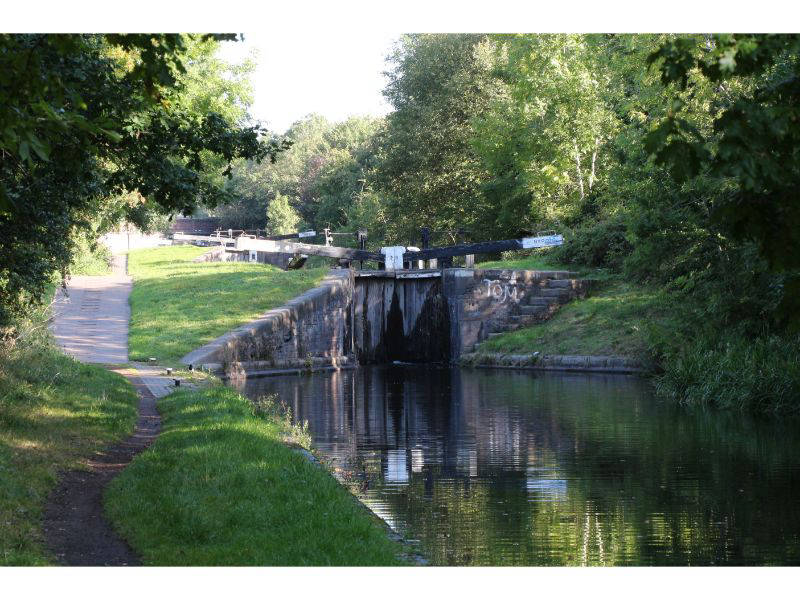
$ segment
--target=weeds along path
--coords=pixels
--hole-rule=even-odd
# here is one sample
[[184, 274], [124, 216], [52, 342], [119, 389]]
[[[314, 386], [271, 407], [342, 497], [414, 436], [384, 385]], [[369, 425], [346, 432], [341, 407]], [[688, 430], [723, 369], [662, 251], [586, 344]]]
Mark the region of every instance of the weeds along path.
[[170, 392], [161, 377], [144, 369], [111, 366], [128, 361], [128, 328], [130, 313], [128, 298], [131, 288], [131, 279], [126, 273], [126, 257], [115, 256], [113, 274], [109, 276], [88, 276], [72, 278], [66, 294], [60, 292], [54, 310], [52, 329], [59, 344], [65, 352], [84, 362], [107, 364], [110, 370], [124, 376], [133, 384], [139, 397], [138, 421], [131, 437], [98, 453], [86, 462], [83, 469], [65, 472], [51, 495], [44, 510], [43, 531], [47, 545], [60, 563], [68, 565], [136, 565], [140, 562], [128, 545], [112, 529], [103, 514], [103, 493], [109, 482], [129, 464], [134, 457], [148, 447], [159, 434], [161, 421], [156, 409], [156, 397]]

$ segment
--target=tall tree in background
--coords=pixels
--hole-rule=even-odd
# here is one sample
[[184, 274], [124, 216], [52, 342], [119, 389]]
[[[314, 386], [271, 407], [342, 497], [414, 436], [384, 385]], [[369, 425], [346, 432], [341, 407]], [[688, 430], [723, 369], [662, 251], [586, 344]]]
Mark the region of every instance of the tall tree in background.
[[419, 227], [424, 224], [443, 229], [474, 229], [473, 235], [480, 238], [489, 235], [482, 217], [488, 208], [481, 193], [481, 185], [486, 176], [484, 168], [472, 145], [473, 133], [471, 121], [488, 108], [496, 83], [487, 65], [476, 52], [476, 45], [487, 37], [482, 35], [421, 34], [404, 36], [388, 60], [392, 68], [387, 74], [389, 81], [383, 94], [395, 109], [387, 118], [387, 124], [379, 139], [381, 156], [377, 174], [378, 191], [385, 197], [390, 225], [389, 237], [396, 241], [410, 241], [419, 238]]
[[552, 226], [574, 218], [600, 178], [605, 178], [610, 157], [607, 148], [616, 126], [614, 115], [605, 102], [608, 75], [595, 50], [582, 35], [529, 35], [493, 36], [495, 71], [504, 83], [503, 90], [491, 103], [488, 110], [474, 119], [474, 145], [490, 176], [484, 188], [487, 199], [495, 208], [496, 230], [510, 232], [516, 228]]
[[276, 164], [241, 163], [236, 166], [230, 188], [238, 199], [219, 208], [218, 213], [228, 227], [246, 228], [264, 227], [264, 210], [277, 195], [286, 196], [290, 205], [299, 213], [306, 225], [317, 230], [327, 227], [337, 230], [366, 228], [377, 235], [381, 235], [381, 202], [372, 189], [372, 174], [377, 159], [372, 140], [382, 120], [365, 117], [352, 117], [340, 123], [332, 123], [317, 115], [312, 115], [292, 125], [285, 135], [294, 144]]

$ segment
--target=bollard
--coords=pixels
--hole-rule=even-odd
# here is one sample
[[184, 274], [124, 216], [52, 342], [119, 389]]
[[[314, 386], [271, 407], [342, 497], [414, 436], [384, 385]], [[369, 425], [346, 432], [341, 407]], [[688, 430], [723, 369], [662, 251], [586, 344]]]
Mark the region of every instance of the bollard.
[[173, 371], [173, 369], [168, 367], [167, 369], [166, 367], [166, 373], [167, 375], [171, 375]]
[[181, 381], [180, 379], [176, 378], [174, 380], [174, 386], [176, 387], [180, 387]]

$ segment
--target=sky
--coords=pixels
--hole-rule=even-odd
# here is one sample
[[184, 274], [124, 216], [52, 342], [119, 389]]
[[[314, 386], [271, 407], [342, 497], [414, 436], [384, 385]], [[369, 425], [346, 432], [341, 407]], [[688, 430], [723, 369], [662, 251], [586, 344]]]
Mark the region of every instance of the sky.
[[263, 31], [244, 34], [244, 42], [224, 42], [219, 56], [228, 62], [239, 62], [255, 51], [257, 67], [251, 78], [254, 90], [254, 102], [250, 110], [251, 116], [277, 133], [282, 133], [294, 122], [313, 112], [320, 114], [332, 121], [341, 121], [352, 115], [383, 116], [392, 109], [380, 93], [386, 84], [382, 73], [386, 68], [384, 59], [402, 33], [335, 31], [314, 32], [310, 35], [287, 30], [272, 33]]

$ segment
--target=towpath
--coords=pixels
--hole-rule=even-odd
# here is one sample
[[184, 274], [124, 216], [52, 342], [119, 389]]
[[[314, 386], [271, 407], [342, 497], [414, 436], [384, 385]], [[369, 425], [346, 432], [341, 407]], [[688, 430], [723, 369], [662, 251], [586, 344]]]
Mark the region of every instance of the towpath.
[[132, 437], [99, 452], [85, 461], [83, 469], [62, 473], [58, 485], [51, 495], [44, 511], [43, 529], [47, 546], [60, 563], [68, 565], [140, 565], [139, 560], [124, 540], [115, 533], [103, 515], [103, 492], [110, 481], [129, 464], [134, 457], [154, 441], [160, 430], [160, 418], [156, 409], [156, 398], [169, 394], [171, 381], [160, 368], [139, 365], [121, 366], [128, 361], [128, 329], [130, 314], [128, 299], [133, 284], [126, 271], [127, 256], [115, 256], [112, 275], [105, 276], [84, 276], [71, 278], [66, 293], [59, 291], [53, 311], [52, 331], [61, 349], [83, 362], [104, 364], [111, 370], [125, 376], [136, 388], [139, 398], [139, 417]]

